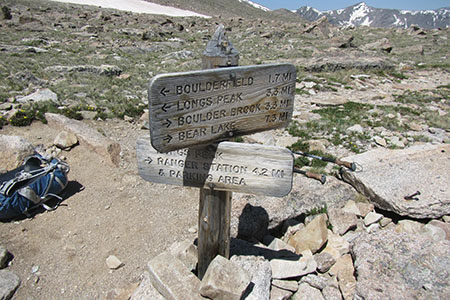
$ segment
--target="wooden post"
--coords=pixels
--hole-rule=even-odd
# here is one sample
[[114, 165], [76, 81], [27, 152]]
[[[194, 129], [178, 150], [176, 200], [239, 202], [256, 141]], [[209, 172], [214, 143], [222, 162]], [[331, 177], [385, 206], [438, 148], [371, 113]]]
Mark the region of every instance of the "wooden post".
[[[200, 188], [200, 192], [198, 230], [198, 277], [202, 279], [210, 263], [217, 255], [221, 255], [229, 259], [230, 239], [231, 200], [232, 196], [232, 192], [226, 191], [215, 191], [213, 185], [209, 189]], [[220, 24], [207, 46], [202, 58], [202, 69], [237, 66], [238, 65], [239, 55], [238, 51], [234, 48], [225, 35], [224, 26]]]

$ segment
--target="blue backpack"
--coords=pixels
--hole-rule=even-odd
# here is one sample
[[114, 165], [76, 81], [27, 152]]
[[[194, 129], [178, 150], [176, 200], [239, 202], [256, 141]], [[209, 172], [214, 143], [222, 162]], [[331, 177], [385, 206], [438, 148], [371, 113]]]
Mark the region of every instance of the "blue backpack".
[[[50, 160], [44, 158], [38, 154], [34, 154], [25, 159], [23, 165], [0, 176], [0, 219], [10, 219], [24, 214], [29, 217], [29, 212], [33, 209], [41, 206], [48, 210], [54, 210], [63, 199], [58, 195], [66, 188], [68, 181], [67, 173], [70, 169], [67, 163], [55, 158]], [[53, 208], [44, 203], [53, 197], [59, 199], [59, 203]]]

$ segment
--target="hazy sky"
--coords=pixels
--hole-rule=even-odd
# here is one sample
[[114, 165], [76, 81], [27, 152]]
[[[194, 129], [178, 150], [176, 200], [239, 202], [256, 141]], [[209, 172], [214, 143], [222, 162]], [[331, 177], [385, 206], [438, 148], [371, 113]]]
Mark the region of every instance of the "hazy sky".
[[[343, 8], [362, 2], [362, 0], [290, 0], [250, 0], [271, 9], [286, 8], [286, 9], [295, 10], [303, 6], [310, 6], [322, 11], [325, 10], [331, 10]], [[377, 0], [366, 0], [365, 3], [370, 6], [378, 8], [389, 8], [411, 10], [434, 9], [450, 6], [450, 0]]]

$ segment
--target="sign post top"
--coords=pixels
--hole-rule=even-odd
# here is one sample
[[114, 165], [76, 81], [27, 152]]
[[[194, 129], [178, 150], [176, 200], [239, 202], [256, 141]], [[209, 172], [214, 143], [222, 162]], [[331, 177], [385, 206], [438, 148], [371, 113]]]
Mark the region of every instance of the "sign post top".
[[202, 62], [202, 68], [207, 69], [236, 66], [238, 65], [239, 56], [239, 52], [233, 46], [226, 36], [223, 24], [219, 25], [210, 41], [207, 43], [207, 47], [203, 53]]
[[196, 145], [210, 143], [226, 139], [234, 136], [254, 133], [286, 126], [291, 119], [293, 110], [296, 76], [296, 68], [290, 64], [266, 64], [268, 65], [244, 66], [204, 70], [198, 71], [162, 74], [154, 77], [149, 84], [149, 100], [151, 141], [154, 148], [161, 152], [167, 152]]

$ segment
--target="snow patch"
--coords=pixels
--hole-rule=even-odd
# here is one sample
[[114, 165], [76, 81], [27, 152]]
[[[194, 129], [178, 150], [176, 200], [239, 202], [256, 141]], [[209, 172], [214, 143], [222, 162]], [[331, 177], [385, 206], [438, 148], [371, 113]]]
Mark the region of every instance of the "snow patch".
[[418, 14], [431, 14], [435, 15], [437, 14], [436, 11], [432, 10], [417, 10], [413, 11], [409, 10], [400, 10], [400, 13], [403, 14], [417, 15]]
[[252, 6], [256, 8], [260, 9], [264, 11], [270, 11], [270, 9], [254, 2], [247, 0], [239, 0], [239, 2], [243, 2], [247, 3]]
[[85, 5], [91, 5], [104, 8], [109, 8], [138, 13], [143, 13], [163, 15], [171, 16], [176, 17], [187, 17], [192, 16], [209, 18], [209, 16], [204, 15], [200, 14], [190, 11], [162, 5], [140, 0], [52, 0], [52, 1]]
[[362, 19], [367, 16], [370, 11], [369, 7], [363, 2], [354, 7], [354, 9], [349, 19], [349, 23], [353, 25], [355, 20]]
[[396, 15], [394, 13], [395, 22], [392, 24], [395, 26], [403, 26], [405, 25], [405, 21], [401, 19]]
[[364, 26], [369, 26], [371, 25], [373, 21], [370, 20], [368, 16], [367, 16], [364, 21], [359, 25]]

